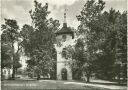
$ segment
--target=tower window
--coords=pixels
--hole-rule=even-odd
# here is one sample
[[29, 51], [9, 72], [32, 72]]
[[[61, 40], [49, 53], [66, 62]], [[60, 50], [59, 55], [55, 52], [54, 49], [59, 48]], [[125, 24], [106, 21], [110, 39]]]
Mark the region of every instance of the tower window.
[[62, 57], [66, 58], [66, 48], [63, 48], [62, 53]]
[[66, 39], [66, 35], [62, 35], [63, 40], [65, 41]]

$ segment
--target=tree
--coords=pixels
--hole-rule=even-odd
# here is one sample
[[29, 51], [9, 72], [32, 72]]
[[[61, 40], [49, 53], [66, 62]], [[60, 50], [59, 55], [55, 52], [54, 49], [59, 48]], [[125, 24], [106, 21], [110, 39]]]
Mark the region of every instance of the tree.
[[[117, 69], [116, 66], [118, 62], [122, 64], [120, 65], [124, 65], [120, 68], [126, 67], [126, 63], [124, 64], [121, 63], [126, 62], [126, 26], [127, 28], [126, 21], [126, 13], [125, 11], [122, 15], [119, 11], [115, 11], [114, 9], [110, 9], [110, 10], [108, 13], [107, 11], [103, 12], [104, 7], [105, 3], [101, 0], [100, 0], [97, 2], [96, 2], [93, 0], [88, 0], [84, 7], [79, 16], [77, 16], [78, 19], [81, 23], [78, 28], [79, 35], [81, 35], [84, 37], [83, 39], [85, 42], [87, 46], [86, 48], [87, 50], [87, 59], [93, 62], [94, 63], [90, 63], [95, 67], [95, 72], [97, 77], [103, 79], [111, 80], [117, 76], [120, 76], [121, 72], [125, 72], [126, 74], [126, 71], [125, 69], [118, 71], [120, 70], [114, 70]], [[125, 74], [124, 74], [125, 77], [127, 75]], [[115, 74], [117, 73], [118, 75]]]
[[[48, 6], [47, 2], [46, 5], [42, 6], [40, 2], [39, 4], [37, 1], [34, 1], [35, 5], [35, 8], [32, 12], [32, 10], [29, 12], [32, 20], [33, 26], [28, 25], [24, 25], [22, 29], [21, 34], [23, 38], [23, 43], [22, 43], [24, 48], [25, 54], [31, 59], [27, 61], [28, 65], [33, 71], [34, 73], [36, 70], [37, 78], [38, 80], [40, 77], [40, 75], [42, 75], [44, 76], [48, 74], [51, 74], [51, 76], [56, 73], [56, 52], [54, 46], [55, 39], [55, 35], [54, 34], [55, 30], [57, 30], [59, 25], [59, 21], [57, 20], [53, 20], [52, 18], [48, 19], [47, 18], [47, 17], [50, 12], [48, 10]], [[55, 79], [55, 76], [54, 77]]]
[[[84, 43], [82, 39], [78, 39], [75, 45], [75, 49], [73, 54], [74, 56], [73, 55], [73, 60], [75, 60], [72, 64], [73, 75], [74, 73], [75, 75], [74, 74], [74, 79], [81, 79], [81, 76], [82, 78], [84, 71], [85, 73], [85, 68], [82, 66], [86, 65], [84, 64], [87, 63], [86, 54], [86, 52], [84, 48]], [[86, 69], [87, 69], [87, 68], [86, 67]], [[75, 74], [75, 73], [76, 73], [77, 74]]]
[[[22, 65], [18, 66], [16, 65], [19, 64], [19, 56], [17, 56], [19, 52], [20, 49], [18, 44], [18, 50], [16, 51], [14, 44], [17, 42], [19, 42], [19, 33], [18, 29], [19, 31], [19, 26], [17, 25], [17, 21], [15, 20], [9, 19], [5, 19], [5, 24], [0, 25], [2, 26], [2, 28], [3, 32], [1, 36], [2, 44], [2, 62], [6, 64], [6, 65], [2, 67], [6, 67], [10, 66], [8, 67], [13, 68], [13, 71], [12, 78], [15, 78], [15, 70], [21, 66]], [[9, 60], [6, 62], [4, 61]], [[7, 49], [8, 47], [8, 51]], [[5, 57], [6, 56], [8, 57]]]
[[[122, 64], [124, 62], [126, 62], [126, 24], [126, 20], [125, 20], [121, 17], [125, 17], [126, 18], [126, 13], [125, 11], [122, 15], [119, 11], [115, 11], [114, 9], [110, 9], [110, 11], [109, 12], [105, 12], [101, 15], [100, 15], [98, 19], [93, 25], [94, 26], [98, 27], [99, 31], [100, 29], [101, 31], [97, 34], [100, 36], [99, 40], [101, 40], [99, 45], [98, 48], [99, 49], [103, 52], [101, 53], [103, 54], [99, 53], [97, 61], [96, 61], [98, 65], [98, 69], [97, 69], [100, 76], [100, 79], [102, 75], [103, 76], [105, 77], [102, 77], [102, 79], [104, 79], [111, 80], [118, 76], [119, 74], [119, 68], [117, 71], [116, 69], [120, 67], [117, 67], [119, 63]], [[126, 63], [122, 65], [122, 67], [126, 65]], [[126, 74], [126, 70], [124, 70], [125, 72]], [[121, 44], [124, 43], [125, 43], [125, 44]], [[101, 26], [99, 27], [97, 26]], [[122, 39], [123, 37], [123, 41]], [[124, 47], [125, 49], [123, 49]], [[105, 68], [102, 68], [103, 67]], [[117, 74], [118, 72], [118, 75]]]
[[[97, 21], [97, 20], [100, 14], [101, 16], [102, 12], [102, 11], [104, 8], [105, 3], [101, 0], [100, 0], [97, 2], [94, 1], [96, 0], [88, 0], [86, 4], [84, 6], [82, 10], [80, 15], [77, 16], [78, 21], [82, 22], [81, 23], [78, 27], [79, 36], [80, 35], [84, 36], [83, 37], [83, 39], [81, 39], [85, 42], [84, 46], [86, 49], [86, 54], [84, 56], [86, 55], [86, 62], [84, 62], [83, 67], [85, 69], [87, 77], [87, 82], [91, 81], [90, 80], [90, 77], [93, 71], [93, 66], [94, 66], [93, 62], [95, 61], [96, 57], [96, 53], [98, 49], [98, 47], [97, 49], [99, 43], [97, 43], [99, 38], [97, 32], [98, 32], [98, 28], [95, 28], [96, 27], [92, 25]], [[94, 30], [96, 29], [96, 31]]]
[[3, 69], [6, 68], [11, 68], [12, 63], [11, 58], [11, 50], [9, 46], [7, 44], [6, 46], [2, 44], [1, 45], [1, 80], [4, 79], [3, 73]]
[[[127, 79], [126, 80], [127, 76], [127, 66], [126, 68], [127, 64], [127, 33], [126, 35], [127, 31], [127, 20], [126, 22], [127, 16], [127, 12], [124, 12], [121, 14], [120, 15], [118, 18], [117, 24], [118, 28], [117, 35], [118, 42], [121, 42], [117, 44], [117, 48], [116, 51], [117, 49], [116, 55], [116, 59], [117, 61], [115, 62], [120, 62], [121, 66], [121, 72], [119, 72], [117, 76], [119, 76], [120, 73], [122, 73], [122, 76], [121, 76], [125, 81], [126, 83]], [[120, 77], [119, 78], [120, 80]], [[120, 81], [119, 82], [120, 84]]]

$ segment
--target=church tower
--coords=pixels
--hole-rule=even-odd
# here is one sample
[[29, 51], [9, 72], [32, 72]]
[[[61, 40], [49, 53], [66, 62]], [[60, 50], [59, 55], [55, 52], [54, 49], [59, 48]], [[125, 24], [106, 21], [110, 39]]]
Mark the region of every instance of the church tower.
[[66, 49], [66, 47], [68, 47], [72, 41], [73, 37], [74, 39], [74, 34], [72, 30], [67, 26], [66, 17], [66, 11], [65, 9], [64, 15], [64, 19], [63, 26], [60, 30], [55, 33], [56, 35], [57, 44], [55, 44], [55, 46], [57, 53], [57, 79], [60, 80], [72, 80], [72, 71], [69, 65], [68, 66], [68, 62], [70, 62], [70, 60], [69, 60], [66, 58], [65, 58], [63, 54], [67, 51], [65, 51]]

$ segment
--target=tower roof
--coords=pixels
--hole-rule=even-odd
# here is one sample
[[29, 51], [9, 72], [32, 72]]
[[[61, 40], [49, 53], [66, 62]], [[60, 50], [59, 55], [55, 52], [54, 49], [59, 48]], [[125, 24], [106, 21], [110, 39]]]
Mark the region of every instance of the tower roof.
[[73, 32], [70, 27], [67, 27], [66, 16], [66, 10], [68, 9], [65, 9], [64, 15], [64, 19], [63, 26], [60, 30], [56, 32], [57, 35], [64, 34], [72, 34], [73, 36]]
[[64, 34], [73, 34], [73, 32], [69, 26], [68, 28], [66, 23], [63, 23], [63, 27], [58, 31], [56, 33], [57, 35]]

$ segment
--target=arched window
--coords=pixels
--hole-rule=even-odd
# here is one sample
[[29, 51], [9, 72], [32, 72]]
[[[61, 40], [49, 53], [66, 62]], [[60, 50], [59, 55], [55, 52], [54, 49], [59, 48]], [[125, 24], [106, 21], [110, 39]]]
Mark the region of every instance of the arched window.
[[66, 58], [66, 53], [67, 55], [66, 51], [66, 48], [63, 48], [62, 53], [62, 57]]

